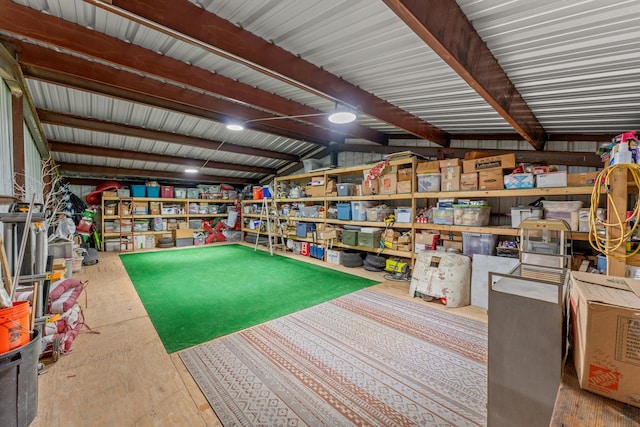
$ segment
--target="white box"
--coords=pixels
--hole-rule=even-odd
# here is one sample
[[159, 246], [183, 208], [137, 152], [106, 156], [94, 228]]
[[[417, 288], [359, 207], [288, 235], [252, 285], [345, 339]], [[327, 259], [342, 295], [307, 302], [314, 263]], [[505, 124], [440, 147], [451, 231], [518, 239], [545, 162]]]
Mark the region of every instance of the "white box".
[[145, 249], [146, 247], [146, 236], [142, 235], [143, 236], [133, 236], [134, 238], [134, 245], [135, 249]]
[[410, 223], [412, 219], [411, 216], [411, 212], [412, 212], [410, 207], [400, 207], [402, 208], [398, 208], [394, 209], [395, 221], [397, 223]]
[[559, 171], [557, 172], [545, 173], [536, 175], [536, 184], [538, 188], [563, 187], [567, 186], [567, 171]]
[[342, 256], [342, 251], [333, 249], [327, 249], [327, 262], [330, 263], [340, 265]]

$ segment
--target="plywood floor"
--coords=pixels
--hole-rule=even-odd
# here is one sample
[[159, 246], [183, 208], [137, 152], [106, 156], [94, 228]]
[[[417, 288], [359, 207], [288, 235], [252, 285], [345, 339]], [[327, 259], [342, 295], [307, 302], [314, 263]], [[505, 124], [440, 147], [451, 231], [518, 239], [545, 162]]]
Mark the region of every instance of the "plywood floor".
[[[84, 330], [75, 341], [71, 353], [61, 356], [56, 363], [47, 364], [45, 373], [39, 376], [38, 393], [38, 414], [31, 427], [121, 426], [221, 426], [214, 412], [185, 368], [177, 354], [167, 354], [143, 306], [116, 253], [102, 251], [98, 264], [85, 267], [73, 276], [90, 283], [81, 298], [85, 322], [96, 334]], [[429, 303], [408, 296], [409, 282], [384, 281], [383, 273], [371, 273], [360, 268], [352, 269], [339, 266], [333, 267], [381, 281], [372, 289], [441, 309], [446, 309], [438, 303]], [[486, 310], [475, 307], [449, 309], [449, 311], [486, 322]], [[307, 257], [288, 255], [310, 262], [321, 263]]]

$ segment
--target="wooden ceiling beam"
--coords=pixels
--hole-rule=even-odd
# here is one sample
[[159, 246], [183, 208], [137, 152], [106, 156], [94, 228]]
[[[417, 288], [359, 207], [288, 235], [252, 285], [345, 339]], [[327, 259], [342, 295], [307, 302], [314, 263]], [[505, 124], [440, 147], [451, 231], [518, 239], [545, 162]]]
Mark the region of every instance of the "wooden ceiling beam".
[[55, 152], [111, 158], [160, 163], [164, 163], [180, 165], [187, 167], [199, 168], [206, 164], [206, 168], [228, 170], [261, 174], [266, 175], [275, 175], [278, 171], [273, 168], [260, 167], [248, 165], [226, 163], [201, 159], [187, 158], [154, 153], [118, 149], [89, 145], [56, 141], [49, 140], [50, 150]]
[[300, 160], [294, 155], [244, 146], [236, 145], [203, 138], [194, 137], [162, 131], [148, 129], [130, 125], [87, 118], [45, 110], [37, 110], [41, 122], [56, 126], [71, 127], [92, 131], [108, 133], [178, 144], [207, 149], [215, 150], [224, 148], [225, 151], [238, 154], [270, 158], [295, 162]]
[[162, 179], [176, 181], [187, 181], [191, 182], [195, 180], [201, 183], [207, 183], [248, 184], [256, 184], [258, 180], [233, 177], [219, 176], [200, 174], [196, 176], [192, 174], [184, 174], [144, 169], [131, 169], [100, 166], [89, 164], [63, 163], [57, 163], [59, 172], [63, 178], [86, 178], [86, 175], [107, 180], [111, 179], [116, 180], [120, 178], [127, 178], [133, 180], [139, 180], [141, 176], [150, 179]]
[[410, 151], [425, 157], [440, 159], [451, 158], [458, 158], [463, 159], [466, 153], [473, 151], [477, 151], [493, 155], [498, 155], [515, 153], [517, 163], [528, 163], [544, 165], [561, 165], [603, 168], [603, 164], [600, 156], [594, 153], [584, 152], [574, 152], [540, 151], [537, 150], [525, 151], [493, 149], [480, 149], [433, 147], [395, 146], [386, 146], [384, 147], [369, 145], [346, 144], [346, 145], [337, 144], [333, 146], [333, 151], [338, 152], [352, 152], [367, 153], [390, 154], [405, 151]]
[[543, 150], [546, 138], [545, 131], [498, 62], [462, 11], [455, 0], [384, 0], [388, 7], [397, 15], [435, 52], [454, 70], [486, 101], [526, 140], [537, 150]]
[[99, 0], [88, 0], [87, 2], [121, 15], [147, 26], [157, 24], [154, 28], [214, 53], [319, 96], [337, 101], [357, 108], [364, 113], [422, 138], [444, 146], [448, 145], [449, 138], [446, 132], [410, 113], [289, 52], [214, 14], [205, 12], [193, 3], [186, 0], [157, 0], [151, 3], [140, 0], [113, 0], [108, 4]]
[[148, 75], [152, 75], [175, 83], [183, 88], [196, 88], [237, 103], [245, 108], [237, 108], [237, 120], [251, 120], [254, 114], [242, 114], [250, 105], [260, 110], [261, 118], [278, 118], [282, 125], [305, 129], [305, 134], [316, 143], [323, 140], [323, 145], [328, 145], [331, 141], [344, 140], [344, 131], [357, 138], [369, 139], [376, 143], [386, 143], [386, 136], [380, 132], [365, 128], [357, 124], [345, 127], [330, 124], [325, 116], [303, 117], [291, 120], [284, 117], [326, 113], [288, 99], [229, 78], [129, 43], [17, 4], [7, 0], [0, 0], [0, 6], [3, 10], [0, 20], [0, 26], [5, 31], [62, 49], [74, 52]]

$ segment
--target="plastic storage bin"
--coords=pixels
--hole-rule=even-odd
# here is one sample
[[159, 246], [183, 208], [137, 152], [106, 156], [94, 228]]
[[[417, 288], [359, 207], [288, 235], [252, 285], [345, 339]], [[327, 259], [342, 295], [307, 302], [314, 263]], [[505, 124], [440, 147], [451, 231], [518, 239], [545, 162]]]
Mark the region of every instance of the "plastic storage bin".
[[315, 205], [316, 206], [307, 206], [301, 207], [299, 212], [301, 217], [314, 218], [318, 218], [319, 214], [319, 206]]
[[498, 241], [498, 235], [463, 232], [463, 253], [472, 257], [474, 254], [489, 255], [495, 255]]
[[339, 183], [341, 184], [337, 184], [337, 190], [338, 196], [352, 196], [354, 193], [355, 184], [349, 183]]
[[172, 186], [161, 186], [160, 189], [161, 187], [160, 193], [161, 191], [161, 197], [166, 198], [174, 198], [174, 187]]
[[352, 218], [351, 203], [337, 203], [337, 219], [340, 220], [351, 220]]
[[367, 221], [373, 221], [378, 222], [383, 221], [386, 217], [394, 212], [393, 208], [377, 206], [378, 207], [367, 208]]
[[433, 224], [449, 225], [453, 225], [454, 221], [454, 208], [435, 208], [431, 211], [433, 211]]
[[410, 207], [401, 207], [394, 209], [395, 222], [398, 223], [408, 223], [412, 222], [412, 211]]
[[564, 220], [569, 226], [572, 231], [579, 231], [579, 211], [582, 206], [583, 201], [549, 201], [545, 200], [542, 201], [544, 209], [544, 217], [547, 219], [557, 219]]
[[197, 188], [190, 188], [186, 189], [187, 198], [192, 199], [198, 199], [199, 197], [199, 189]]
[[313, 231], [317, 228], [316, 227], [314, 223], [298, 222], [296, 225], [296, 236], [298, 237], [305, 238], [307, 237], [307, 233]]
[[186, 198], [187, 194], [187, 190], [184, 188], [179, 188], [175, 187], [174, 190], [174, 197], [177, 198]]
[[454, 225], [479, 226], [487, 226], [489, 223], [491, 206], [483, 205], [462, 205], [458, 204], [453, 206], [454, 212]]
[[152, 198], [156, 198], [160, 197], [160, 186], [146, 186], [146, 193], [147, 197]]
[[418, 192], [439, 192], [441, 189], [441, 173], [433, 173], [431, 174], [417, 174]]
[[352, 219], [358, 221], [366, 221], [367, 219], [366, 210], [373, 206], [373, 202], [363, 201], [352, 201], [351, 204], [351, 211]]
[[146, 186], [144, 185], [132, 185], [134, 184], [130, 185], [130, 192], [132, 197], [145, 197], [146, 195]]

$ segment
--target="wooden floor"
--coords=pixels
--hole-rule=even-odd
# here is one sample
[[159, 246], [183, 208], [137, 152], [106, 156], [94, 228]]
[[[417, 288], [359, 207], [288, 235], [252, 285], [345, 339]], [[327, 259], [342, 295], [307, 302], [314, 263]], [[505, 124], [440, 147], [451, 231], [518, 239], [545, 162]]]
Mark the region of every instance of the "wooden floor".
[[[86, 324], [98, 334], [88, 333], [86, 328], [74, 342], [71, 353], [61, 356], [56, 363], [47, 364], [45, 373], [39, 376], [38, 393], [38, 413], [32, 427], [117, 426], [215, 426], [221, 425], [208, 403], [176, 354], [167, 354], [116, 252], [101, 252], [98, 264], [85, 267], [73, 276], [89, 282], [85, 294], [80, 297]], [[439, 303], [429, 303], [408, 296], [409, 282], [384, 281], [383, 273], [370, 273], [361, 268], [349, 268], [334, 266], [339, 269], [382, 281], [372, 289], [441, 309], [446, 309]], [[449, 311], [486, 322], [486, 310], [470, 306]], [[321, 263], [307, 257], [289, 255], [310, 262]], [[321, 264], [330, 268], [331, 264]]]

